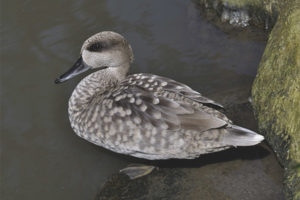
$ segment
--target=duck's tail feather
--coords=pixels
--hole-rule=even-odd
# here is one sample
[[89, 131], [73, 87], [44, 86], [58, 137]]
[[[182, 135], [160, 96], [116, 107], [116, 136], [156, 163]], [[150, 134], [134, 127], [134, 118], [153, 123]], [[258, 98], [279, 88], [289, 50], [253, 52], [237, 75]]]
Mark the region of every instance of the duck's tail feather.
[[227, 132], [225, 136], [224, 134], [223, 142], [227, 145], [236, 146], [250, 146], [255, 145], [259, 143], [264, 140], [264, 136], [260, 135], [255, 132], [245, 128], [234, 125], [233, 125], [230, 127], [226, 128]]

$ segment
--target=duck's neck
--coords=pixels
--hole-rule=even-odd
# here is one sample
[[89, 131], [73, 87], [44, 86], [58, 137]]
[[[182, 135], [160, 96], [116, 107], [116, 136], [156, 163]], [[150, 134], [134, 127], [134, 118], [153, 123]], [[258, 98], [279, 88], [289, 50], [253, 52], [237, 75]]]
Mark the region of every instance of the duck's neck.
[[117, 85], [121, 81], [125, 78], [127, 72], [126, 69], [128, 68], [118, 67], [108, 68], [104, 70], [100, 70], [93, 73], [84, 78], [76, 87], [73, 92], [69, 100], [69, 106], [68, 110], [70, 116], [82, 113], [86, 110], [93, 101], [93, 99], [97, 98], [101, 98], [101, 94], [111, 89]]

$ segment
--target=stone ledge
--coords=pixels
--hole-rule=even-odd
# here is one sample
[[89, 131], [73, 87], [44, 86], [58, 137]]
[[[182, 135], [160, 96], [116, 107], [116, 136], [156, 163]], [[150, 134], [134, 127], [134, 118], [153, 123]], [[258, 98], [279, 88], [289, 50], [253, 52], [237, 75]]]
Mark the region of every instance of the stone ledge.
[[258, 73], [254, 82], [252, 92], [254, 109], [258, 119], [259, 129], [265, 135], [267, 140], [270, 144], [275, 152], [279, 160], [285, 168], [285, 178], [284, 182], [286, 195], [287, 199], [300, 199], [300, 77], [300, 1], [294, 0], [286, 3], [281, 9], [276, 23], [270, 34], [268, 42], [261, 61], [259, 67]]

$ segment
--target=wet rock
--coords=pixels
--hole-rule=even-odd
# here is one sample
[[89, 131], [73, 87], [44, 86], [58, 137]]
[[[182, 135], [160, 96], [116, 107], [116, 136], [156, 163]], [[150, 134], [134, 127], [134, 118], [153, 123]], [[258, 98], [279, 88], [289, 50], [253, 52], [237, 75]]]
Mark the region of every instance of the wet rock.
[[[135, 180], [130, 180], [125, 174], [115, 174], [106, 182], [95, 199], [102, 200], [125, 200], [148, 199], [197, 200], [201, 199], [212, 200], [237, 199], [250, 200], [254, 199], [259, 200], [277, 200], [284, 199], [281, 183], [282, 179], [278, 176], [280, 169], [276, 168], [276, 161], [265, 155], [269, 150], [265, 147], [259, 147], [257, 148], [244, 148], [241, 150], [230, 150], [225, 152], [215, 153], [218, 155], [207, 156], [191, 161], [170, 161], [168, 165], [172, 164], [176, 167], [182, 166], [182, 168], [172, 168], [166, 164], [162, 163], [160, 168], [149, 175]], [[232, 160], [224, 160], [220, 157], [231, 157]]]
[[223, 21], [228, 23], [234, 26], [240, 27], [244, 27], [250, 25], [254, 25], [254, 26], [266, 29], [271, 29], [275, 23], [280, 9], [284, 1], [278, 0], [196, 0], [197, 4], [206, 9], [206, 13], [209, 12], [209, 15], [215, 15]]
[[275, 152], [279, 160], [285, 168], [285, 181], [284, 179], [286, 194], [288, 199], [300, 199], [300, 77], [300, 4], [299, 0], [293, 0], [285, 3], [280, 10], [278, 20], [270, 34], [268, 42], [260, 64], [257, 76], [253, 85], [252, 93], [254, 106], [258, 120], [260, 132], [263, 132], [267, 140]]
[[[251, 147], [235, 148], [229, 150], [211, 154], [204, 155], [197, 159], [191, 160], [172, 160], [151, 162], [138, 159], [137, 161], [143, 162], [146, 164], [151, 164], [159, 167], [149, 175], [135, 180], [131, 180], [125, 175], [120, 173], [112, 175], [101, 189], [96, 198], [98, 200], [137, 200], [151, 199], [194, 200], [203, 199], [208, 200], [241, 199], [246, 200], [250, 200], [254, 199], [259, 200], [277, 200], [284, 199], [282, 184], [282, 169], [277, 163], [271, 150], [264, 144]], [[253, 115], [251, 106], [248, 102], [226, 107], [226, 114], [238, 124], [255, 130], [256, 124]]]

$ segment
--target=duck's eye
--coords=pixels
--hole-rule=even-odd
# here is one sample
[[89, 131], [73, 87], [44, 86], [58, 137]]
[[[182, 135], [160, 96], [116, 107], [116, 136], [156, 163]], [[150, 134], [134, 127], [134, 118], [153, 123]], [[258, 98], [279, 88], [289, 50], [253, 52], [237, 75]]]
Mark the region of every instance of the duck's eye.
[[103, 44], [102, 44], [98, 42], [96, 43], [94, 43], [87, 48], [89, 51], [101, 51], [103, 47]]

